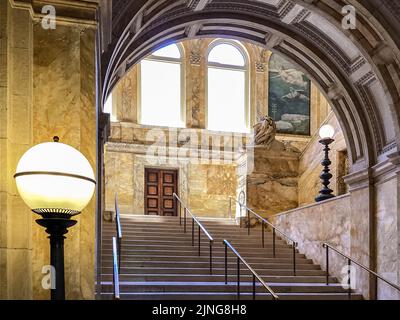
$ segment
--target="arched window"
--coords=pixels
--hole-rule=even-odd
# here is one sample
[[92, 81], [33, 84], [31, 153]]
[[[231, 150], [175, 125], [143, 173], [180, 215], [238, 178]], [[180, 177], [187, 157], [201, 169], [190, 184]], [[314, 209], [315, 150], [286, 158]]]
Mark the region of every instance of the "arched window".
[[218, 40], [211, 45], [208, 57], [208, 91], [207, 126], [208, 130], [235, 132], [249, 132], [248, 120], [249, 98], [248, 61], [246, 53], [240, 44], [235, 41]]
[[139, 123], [146, 125], [151, 125], [175, 127], [184, 127], [184, 110], [183, 106], [184, 100], [184, 90], [182, 90], [183, 79], [182, 52], [181, 48], [177, 44], [173, 44], [160, 49], [145, 59], [140, 63], [139, 80]]

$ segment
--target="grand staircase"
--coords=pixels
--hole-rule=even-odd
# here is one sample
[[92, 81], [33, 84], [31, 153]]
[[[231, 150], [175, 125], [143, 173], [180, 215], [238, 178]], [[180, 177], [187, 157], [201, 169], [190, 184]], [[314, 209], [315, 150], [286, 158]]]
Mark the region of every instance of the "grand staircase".
[[[278, 296], [282, 300], [348, 300], [348, 293], [335, 278], [330, 277], [330, 284], [326, 285], [325, 272], [302, 254], [296, 251], [296, 276], [293, 272], [293, 248], [281, 239], [276, 239], [276, 255], [274, 259], [272, 248], [272, 232], [265, 232], [265, 246], [262, 248], [261, 226], [252, 228], [249, 236], [246, 228], [240, 228], [233, 220], [205, 218], [200, 220], [214, 239], [213, 252], [212, 274], [210, 274], [209, 253], [209, 240], [201, 231], [201, 255], [198, 257], [198, 229], [195, 225], [195, 245], [192, 247], [192, 230], [191, 219], [187, 223], [187, 233], [183, 232], [183, 226], [179, 224], [179, 217], [121, 215], [123, 235], [120, 274], [120, 299], [143, 300], [230, 300], [237, 299], [237, 258], [228, 250], [228, 284], [225, 284], [225, 247], [222, 242], [226, 238], [247, 262], [262, 278]], [[112, 238], [115, 234], [115, 223], [104, 223], [102, 244], [101, 295], [103, 299], [113, 299], [113, 279]], [[249, 270], [241, 262], [240, 271], [240, 299], [253, 299], [253, 277]], [[271, 295], [257, 282], [256, 291], [256, 300], [272, 299]], [[351, 299], [356, 300], [362, 299], [361, 295], [353, 293]]]

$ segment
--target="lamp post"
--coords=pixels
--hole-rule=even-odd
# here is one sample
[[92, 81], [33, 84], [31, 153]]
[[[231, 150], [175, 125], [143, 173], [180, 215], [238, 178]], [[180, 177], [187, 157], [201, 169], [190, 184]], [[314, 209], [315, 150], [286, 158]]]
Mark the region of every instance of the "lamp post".
[[316, 202], [319, 202], [335, 197], [333, 194], [333, 190], [329, 188], [330, 180], [332, 177], [329, 166], [332, 164], [329, 158], [329, 153], [330, 149], [329, 146], [334, 140], [333, 138], [335, 131], [333, 127], [329, 125], [325, 125], [320, 128], [319, 134], [321, 139], [319, 142], [324, 146], [324, 158], [321, 164], [324, 168], [320, 176], [322, 183], [323, 187], [320, 191], [318, 196], [315, 199]]
[[51, 288], [51, 300], [65, 300], [64, 261], [64, 240], [69, 228], [78, 222], [71, 217], [79, 214], [88, 204], [93, 195], [96, 183], [91, 165], [85, 157], [75, 148], [59, 142], [59, 137], [54, 137], [53, 141], [36, 145], [27, 151], [20, 159], [14, 176], [19, 194], [30, 209], [35, 213], [40, 215], [41, 219], [35, 220], [39, 225], [46, 228], [50, 241], [50, 250], [52, 273], [54, 269], [55, 275], [51, 273], [51, 279], [56, 279]]

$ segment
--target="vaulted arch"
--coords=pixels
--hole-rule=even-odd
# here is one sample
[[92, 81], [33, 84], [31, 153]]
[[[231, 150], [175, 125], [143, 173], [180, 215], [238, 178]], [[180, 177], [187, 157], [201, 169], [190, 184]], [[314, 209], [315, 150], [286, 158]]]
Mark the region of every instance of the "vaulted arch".
[[395, 84], [396, 77], [400, 75], [399, 60], [396, 52], [387, 53], [385, 43], [395, 43], [389, 37], [389, 33], [374, 19], [367, 20], [368, 9], [358, 3], [354, 4], [357, 14], [359, 28], [355, 30], [345, 30], [340, 26], [343, 16], [339, 4], [332, 8], [325, 0], [310, 4], [305, 1], [268, 0], [262, 1], [239, 1], [231, 2], [215, 0], [165, 1], [146, 1], [133, 17], [129, 20], [119, 38], [114, 40], [113, 49], [105, 55], [107, 68], [103, 69], [103, 101], [118, 81], [130, 68], [158, 47], [174, 42], [201, 37], [226, 37], [256, 43], [284, 56], [304, 70], [327, 97], [331, 104], [344, 132], [349, 149], [353, 172], [370, 167], [384, 157], [386, 153], [395, 151], [398, 147], [399, 127], [399, 89]]

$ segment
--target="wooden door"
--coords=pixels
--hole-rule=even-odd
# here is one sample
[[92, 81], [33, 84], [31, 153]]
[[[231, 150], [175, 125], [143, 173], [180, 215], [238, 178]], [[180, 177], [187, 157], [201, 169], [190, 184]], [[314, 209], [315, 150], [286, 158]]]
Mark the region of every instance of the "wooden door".
[[145, 168], [145, 215], [177, 216], [177, 207], [176, 200], [173, 196], [173, 193], [178, 193], [177, 186], [178, 173], [177, 170], [168, 170]]

